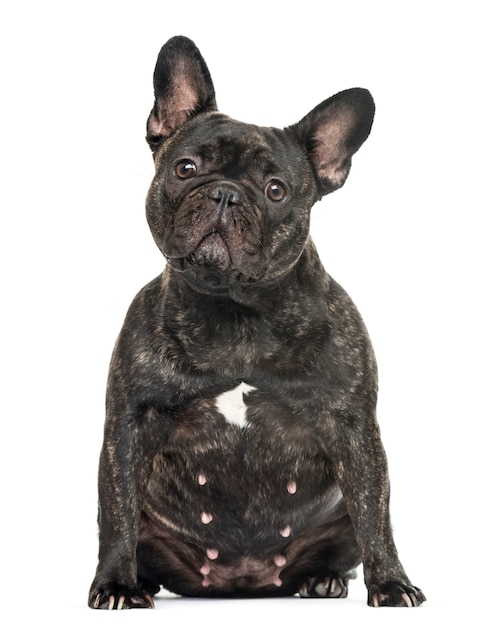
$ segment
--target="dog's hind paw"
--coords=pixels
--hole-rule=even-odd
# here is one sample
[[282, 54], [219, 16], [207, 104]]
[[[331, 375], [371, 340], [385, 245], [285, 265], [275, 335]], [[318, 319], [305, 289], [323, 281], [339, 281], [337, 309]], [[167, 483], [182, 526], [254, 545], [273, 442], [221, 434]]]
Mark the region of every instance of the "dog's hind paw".
[[299, 591], [299, 595], [304, 598], [346, 598], [348, 594], [348, 580], [339, 577], [329, 576], [324, 577], [318, 577], [310, 578], [308, 582], [303, 585]]
[[425, 596], [419, 588], [408, 585], [393, 583], [384, 583], [386, 584], [374, 585], [369, 589], [368, 598], [368, 605], [374, 607], [388, 606], [395, 607], [417, 607], [427, 600]]

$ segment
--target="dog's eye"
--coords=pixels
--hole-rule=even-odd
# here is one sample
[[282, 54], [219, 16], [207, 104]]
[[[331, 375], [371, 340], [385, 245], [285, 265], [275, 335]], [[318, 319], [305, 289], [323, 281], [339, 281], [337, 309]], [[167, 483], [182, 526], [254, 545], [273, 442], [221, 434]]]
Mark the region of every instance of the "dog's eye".
[[188, 159], [178, 161], [174, 167], [174, 171], [176, 175], [179, 179], [184, 180], [194, 177], [197, 173], [197, 168], [194, 162]]
[[279, 202], [283, 200], [287, 195], [287, 191], [284, 185], [278, 181], [272, 179], [267, 185], [265, 189], [265, 193], [268, 198], [269, 199], [274, 202]]

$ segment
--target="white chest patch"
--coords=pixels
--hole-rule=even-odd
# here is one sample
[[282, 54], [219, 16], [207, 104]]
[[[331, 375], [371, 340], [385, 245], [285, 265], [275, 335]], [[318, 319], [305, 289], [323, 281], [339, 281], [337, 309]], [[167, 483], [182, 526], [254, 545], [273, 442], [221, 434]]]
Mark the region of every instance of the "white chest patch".
[[229, 423], [237, 425], [244, 428], [248, 425], [247, 423], [246, 412], [247, 408], [244, 401], [244, 396], [255, 389], [255, 388], [245, 383], [241, 383], [235, 388], [222, 394], [216, 398], [216, 406], [218, 410], [225, 418]]

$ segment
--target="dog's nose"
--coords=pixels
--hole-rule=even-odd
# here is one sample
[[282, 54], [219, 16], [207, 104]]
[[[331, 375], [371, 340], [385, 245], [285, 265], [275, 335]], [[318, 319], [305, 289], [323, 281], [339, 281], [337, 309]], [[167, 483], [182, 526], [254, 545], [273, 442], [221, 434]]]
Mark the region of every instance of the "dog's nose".
[[223, 183], [214, 187], [209, 193], [209, 197], [218, 203], [218, 211], [223, 211], [231, 205], [238, 205], [242, 203], [242, 196], [240, 190], [228, 183]]

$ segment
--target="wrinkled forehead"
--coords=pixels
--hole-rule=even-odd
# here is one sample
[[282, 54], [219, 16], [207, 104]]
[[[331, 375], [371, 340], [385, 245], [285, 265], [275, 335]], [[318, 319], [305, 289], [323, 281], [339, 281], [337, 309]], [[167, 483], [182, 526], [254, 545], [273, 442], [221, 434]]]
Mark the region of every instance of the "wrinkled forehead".
[[198, 116], [185, 126], [177, 141], [173, 142], [171, 153], [172, 158], [196, 156], [207, 166], [227, 176], [232, 177], [250, 169], [261, 172], [266, 177], [280, 175], [293, 176], [297, 171], [298, 159], [302, 161], [303, 155], [299, 147], [286, 131], [274, 128], [262, 127], [233, 120], [219, 113]]

